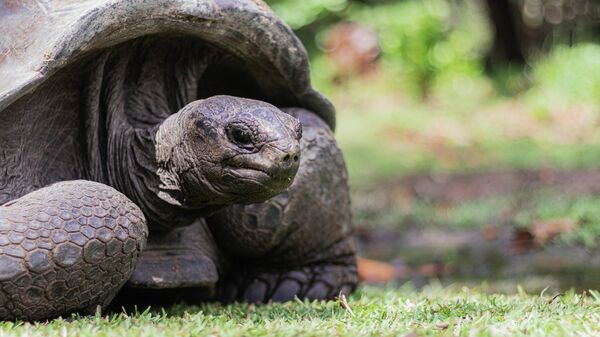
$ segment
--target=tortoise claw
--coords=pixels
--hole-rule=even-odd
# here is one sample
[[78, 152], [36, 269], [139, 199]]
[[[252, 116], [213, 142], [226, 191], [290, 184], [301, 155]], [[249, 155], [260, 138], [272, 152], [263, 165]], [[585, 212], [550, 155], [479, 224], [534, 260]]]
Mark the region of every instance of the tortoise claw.
[[257, 303], [282, 302], [291, 300], [295, 298], [313, 300], [325, 300], [334, 299], [340, 292], [347, 295], [356, 289], [357, 280], [355, 264], [335, 264], [308, 266], [293, 270], [243, 270], [232, 276], [222, 289], [220, 295], [222, 300], [226, 302], [241, 301]]

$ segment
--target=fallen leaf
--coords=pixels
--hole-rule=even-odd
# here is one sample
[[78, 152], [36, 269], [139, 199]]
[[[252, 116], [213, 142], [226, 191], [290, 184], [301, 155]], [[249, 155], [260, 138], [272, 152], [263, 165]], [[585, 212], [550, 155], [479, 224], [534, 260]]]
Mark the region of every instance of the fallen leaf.
[[534, 248], [534, 238], [530, 231], [521, 229], [515, 229], [512, 236], [510, 243], [510, 252], [518, 254], [523, 253]]
[[542, 245], [549, 240], [563, 233], [567, 233], [573, 231], [576, 227], [576, 222], [570, 219], [555, 219], [553, 220], [545, 221], [541, 221], [537, 222], [530, 226], [529, 230], [533, 236], [534, 242], [538, 245]]
[[396, 278], [396, 273], [395, 268], [391, 265], [387, 263], [379, 261], [368, 259], [362, 257], [358, 257], [357, 264], [358, 262], [358, 275], [360, 280], [367, 283], [383, 283], [391, 281]]
[[576, 229], [577, 225], [576, 222], [570, 219], [552, 219], [554, 220], [540, 221], [534, 223], [525, 229], [515, 229], [511, 242], [511, 250], [515, 253], [522, 253], [537, 247], [540, 247], [553, 238], [563, 233], [569, 233]]
[[433, 277], [442, 275], [447, 273], [450, 272], [450, 268], [446, 265], [441, 263], [426, 263], [417, 267], [416, 272], [417, 276], [428, 277]]

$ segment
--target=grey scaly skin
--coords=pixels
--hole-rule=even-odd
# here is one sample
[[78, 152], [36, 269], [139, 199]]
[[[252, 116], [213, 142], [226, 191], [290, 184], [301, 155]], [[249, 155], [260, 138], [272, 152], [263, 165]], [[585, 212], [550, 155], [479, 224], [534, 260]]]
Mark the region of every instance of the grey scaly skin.
[[127, 281], [141, 251], [144, 247], [148, 233], [144, 217], [138, 207], [122, 194], [105, 185], [88, 181], [69, 181], [55, 184], [28, 194], [0, 207], [0, 319], [21, 319], [36, 320], [49, 318], [75, 311], [90, 313], [98, 306], [107, 306], [119, 288]]
[[[196, 218], [206, 215], [226, 205], [262, 201], [280, 193], [291, 184], [299, 166], [301, 126], [298, 120], [265, 102], [229, 96], [215, 96], [190, 103], [177, 113], [168, 117], [158, 128], [151, 129], [150, 136], [133, 150], [145, 153], [154, 152], [155, 162], [138, 170], [147, 171], [144, 177], [150, 177], [152, 182], [140, 182], [134, 185], [150, 189], [149, 193], [144, 190], [137, 201], [144, 213], [152, 215], [150, 222], [154, 228], [168, 230], [174, 227], [187, 226]], [[131, 180], [137, 179], [132, 175]]]
[[[144, 253], [130, 280], [129, 285], [136, 288], [167, 289], [186, 287], [214, 288], [218, 277], [219, 257], [218, 251], [207, 231], [188, 229], [179, 230], [173, 233], [173, 228], [192, 224], [197, 219], [231, 204], [261, 202], [280, 193], [289, 187], [299, 167], [301, 126], [297, 119], [264, 102], [227, 96], [217, 96], [206, 100], [189, 104], [177, 114], [166, 119], [156, 134], [157, 173], [160, 183], [156, 192], [143, 195], [156, 195], [161, 201], [147, 205], [145, 199], [141, 199], [140, 203], [145, 214], [155, 214], [156, 223], [150, 224], [155, 233], [150, 239], [148, 251]], [[202, 220], [197, 220], [197, 226], [206, 226]]]
[[[333, 106], [310, 86], [308, 59], [299, 39], [264, 4], [250, 0], [158, 1], [74, 1], [55, 0], [39, 8], [15, 3], [0, 10], [0, 49], [8, 52], [0, 60], [0, 123], [0, 319], [46, 319], [76, 311], [87, 313], [110, 302], [115, 293], [139, 301], [139, 292], [170, 293], [186, 300], [212, 299], [262, 301], [302, 298], [328, 298], [355, 288], [356, 269], [349, 225], [348, 190], [343, 160], [330, 131], [335, 122]], [[299, 121], [290, 115], [298, 116], [306, 130], [299, 146]], [[300, 106], [307, 110], [289, 109], [284, 113], [275, 107]]]
[[[144, 132], [155, 135], [133, 150], [155, 148], [154, 175], [146, 174], [156, 180], [148, 186], [158, 186], [155, 194], [143, 196], [135, 203], [109, 186], [94, 182], [82, 180], [57, 183], [30, 193], [0, 206], [0, 263], [0, 319], [42, 319], [79, 310], [85, 312], [98, 306], [106, 306], [129, 277], [145, 244], [148, 231], [144, 215], [165, 209], [165, 213], [148, 221], [158, 232], [173, 213], [179, 213], [170, 224], [174, 227], [191, 224], [193, 220], [206, 212], [232, 203], [261, 201], [278, 194], [290, 185], [299, 165], [301, 128], [297, 120], [267, 103], [228, 96], [218, 96], [191, 103], [156, 127]], [[136, 167], [123, 160], [124, 169]], [[143, 173], [134, 171], [131, 178]]]
[[[163, 237], [145, 252], [127, 287], [119, 293], [117, 304], [136, 304], [171, 303], [175, 301], [195, 302], [199, 299], [218, 299], [226, 302], [237, 301], [261, 302], [293, 300], [296, 296], [301, 299], [332, 299], [340, 293], [348, 294], [356, 288], [357, 280], [355, 249], [351, 234], [350, 200], [347, 182], [347, 174], [343, 158], [330, 129], [321, 119], [308, 110], [297, 108], [282, 109], [301, 121], [303, 130], [301, 145], [300, 166], [293, 183], [286, 191], [262, 203], [238, 204], [227, 207], [190, 226], [173, 231], [168, 237]], [[159, 278], [160, 282], [148, 279], [149, 274]]]

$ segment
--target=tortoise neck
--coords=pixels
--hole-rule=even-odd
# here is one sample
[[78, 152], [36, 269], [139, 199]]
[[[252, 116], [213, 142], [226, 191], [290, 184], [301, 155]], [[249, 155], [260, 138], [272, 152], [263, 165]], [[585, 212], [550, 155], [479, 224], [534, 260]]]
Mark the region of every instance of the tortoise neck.
[[158, 196], [160, 181], [157, 171], [158, 166], [156, 161], [155, 148], [155, 138], [158, 126], [146, 129], [130, 129], [121, 133], [114, 133], [109, 142], [118, 150], [110, 156], [109, 173], [109, 184], [121, 191], [139, 206], [147, 218], [148, 224], [151, 230], [167, 230], [191, 224], [197, 217], [201, 216], [200, 212], [186, 210], [176, 205], [167, 202]]

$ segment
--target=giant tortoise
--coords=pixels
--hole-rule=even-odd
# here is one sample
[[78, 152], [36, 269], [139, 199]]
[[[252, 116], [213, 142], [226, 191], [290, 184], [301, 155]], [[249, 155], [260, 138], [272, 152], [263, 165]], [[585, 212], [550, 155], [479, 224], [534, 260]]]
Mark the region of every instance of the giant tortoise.
[[351, 236], [347, 174], [342, 155], [332, 135], [335, 111], [331, 103], [311, 87], [306, 51], [292, 31], [259, 0], [29, 0], [0, 1], [0, 319], [41, 320], [75, 312], [89, 313], [118, 299], [133, 301], [182, 294], [181, 299], [261, 302], [290, 300], [294, 298], [327, 299], [353, 290], [357, 282], [354, 248]]

